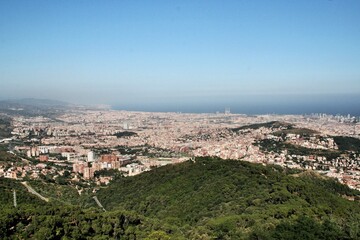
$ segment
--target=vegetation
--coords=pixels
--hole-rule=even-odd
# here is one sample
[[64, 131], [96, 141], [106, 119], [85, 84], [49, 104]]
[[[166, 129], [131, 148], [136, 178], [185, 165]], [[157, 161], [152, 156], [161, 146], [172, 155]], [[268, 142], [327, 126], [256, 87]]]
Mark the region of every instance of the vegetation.
[[6, 151], [2, 150], [0, 150], [0, 162], [8, 163], [11, 162], [21, 162], [21, 159], [17, 156]]
[[116, 136], [118, 138], [128, 138], [132, 136], [137, 136], [137, 133], [128, 131], [124, 131], [122, 132], [118, 132], [113, 135]]
[[351, 137], [340, 136], [337, 136], [333, 137], [335, 142], [338, 146], [339, 150], [345, 151], [349, 151], [360, 152], [360, 139], [355, 138]]
[[353, 218], [360, 220], [360, 208], [358, 204], [342, 198], [339, 195], [357, 195], [357, 192], [333, 180], [328, 180], [312, 175], [295, 175], [295, 170], [283, 169], [277, 166], [265, 166], [237, 161], [228, 161], [204, 158], [198, 158], [195, 163], [190, 161], [179, 165], [167, 166], [130, 178], [118, 179], [107, 188], [101, 190], [96, 194], [106, 209], [114, 210], [123, 208], [134, 211], [168, 225], [170, 229], [179, 229], [187, 239], [211, 238], [222, 239], [285, 239], [289, 236], [294, 236], [301, 232], [296, 238], [318, 236], [326, 236], [326, 239], [336, 239], [360, 237], [357, 230], [360, 225], [354, 223]]
[[53, 201], [58, 201], [65, 204], [80, 204], [81, 200], [79, 195], [75, 187], [68, 185], [62, 185], [58, 183], [47, 182], [39, 180], [33, 180], [28, 182], [31, 187], [39, 193], [45, 197], [49, 198]]
[[103, 176], [116, 177], [122, 177], [122, 173], [119, 170], [115, 169], [101, 169], [103, 170], [95, 171], [94, 176], [97, 177]]
[[17, 191], [16, 192], [18, 205], [23, 205], [32, 203], [40, 205], [44, 203], [39, 199], [33, 195], [28, 192], [25, 187], [20, 182], [9, 179], [4, 178], [0, 178], [0, 205], [4, 208], [11, 207], [13, 204], [13, 190]]
[[272, 121], [270, 122], [262, 123], [252, 124], [244, 126], [243, 126], [236, 128], [232, 128], [231, 130], [235, 132], [240, 131], [238, 130], [254, 129], [258, 129], [263, 127], [266, 128], [271, 128], [275, 129], [280, 128], [290, 129], [294, 126], [293, 125], [288, 123], [276, 121]]
[[294, 134], [302, 136], [309, 136], [313, 135], [318, 134], [318, 132], [314, 130], [306, 128], [291, 128], [289, 129], [285, 129], [274, 132], [273, 135], [278, 136], [286, 136], [288, 134]]
[[[246, 162], [225, 160], [210, 158], [198, 158], [194, 160], [175, 165], [169, 165], [132, 177], [119, 177], [106, 188], [102, 188], [95, 194], [107, 211], [105, 212], [97, 206], [90, 193], [84, 193], [80, 196], [68, 186], [60, 186], [38, 181], [28, 183], [35, 189], [50, 198], [50, 202], [44, 202], [28, 192], [18, 181], [1, 179], [0, 192], [3, 196], [0, 200], [0, 239], [7, 239], [292, 239], [360, 239], [360, 207], [358, 202], [349, 201], [341, 196], [356, 196], [360, 193], [340, 184], [335, 180], [322, 177], [316, 174], [269, 165], [265, 166]], [[12, 189], [16, 189], [18, 196], [18, 208], [12, 207]]]
[[11, 128], [10, 119], [8, 118], [0, 117], [0, 140], [4, 138], [6, 138], [11, 137], [11, 133], [12, 129]]
[[130, 155], [134, 154], [151, 157], [151, 158], [170, 157], [182, 157], [187, 155], [184, 153], [180, 153], [176, 152], [166, 149], [152, 146], [148, 145], [143, 145], [141, 146], [130, 147], [126, 146], [117, 146], [116, 148], [121, 154], [126, 155]]
[[327, 158], [328, 160], [335, 159], [341, 155], [341, 152], [336, 150], [318, 149], [307, 148], [289, 143], [274, 140], [270, 139], [263, 139], [255, 143], [255, 145], [260, 146], [261, 151], [270, 152], [274, 152], [279, 153], [283, 151], [283, 150], [287, 150], [289, 155], [293, 155], [308, 156], [312, 155], [315, 156], [322, 156]]
[[67, 206], [57, 206], [49, 204], [42, 206], [27, 205], [21, 206], [17, 209], [6, 208], [0, 214], [0, 238], [3, 239], [95, 239], [143, 239], [151, 234], [150, 229], [152, 228], [152, 224], [134, 213], [130, 213], [123, 211], [116, 211], [105, 213], [95, 209], [88, 209], [82, 210], [77, 207]]

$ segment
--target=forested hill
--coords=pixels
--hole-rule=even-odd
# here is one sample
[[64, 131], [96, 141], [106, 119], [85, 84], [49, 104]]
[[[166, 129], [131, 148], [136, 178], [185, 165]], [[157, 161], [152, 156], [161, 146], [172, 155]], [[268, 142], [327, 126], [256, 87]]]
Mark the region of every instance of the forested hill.
[[359, 202], [348, 201], [345, 197], [356, 196], [358, 192], [338, 183], [334, 180], [324, 178], [314, 173], [308, 172], [299, 172], [275, 166], [266, 166], [238, 161], [231, 161], [207, 158], [199, 158], [194, 162], [190, 161], [182, 164], [163, 167], [134, 177], [119, 179], [108, 187], [99, 191], [97, 196], [107, 210], [122, 209], [131, 210], [150, 218], [155, 219], [161, 224], [165, 224], [169, 227], [168, 233], [179, 232], [187, 238], [198, 239], [246, 239], [250, 238], [259, 239], [333, 239], [360, 238], [360, 209]]
[[[2, 197], [0, 203], [0, 239], [179, 239], [360, 239], [360, 207], [358, 201], [351, 201], [346, 198], [356, 198], [359, 193], [330, 179], [324, 178], [312, 172], [301, 172], [297, 170], [285, 169], [278, 166], [266, 166], [246, 162], [214, 159], [210, 158], [198, 158], [194, 161], [190, 161], [179, 164], [161, 167], [134, 177], [118, 178], [108, 186], [94, 193], [107, 211], [105, 212], [96, 205], [92, 194], [84, 194], [80, 197], [67, 193], [68, 201], [63, 201], [51, 199], [46, 202], [29, 193], [19, 181], [0, 179], [0, 193]], [[15, 209], [12, 205], [12, 189], [17, 191], [18, 205]], [[51, 189], [44, 186], [43, 194], [49, 194]], [[36, 182], [30, 182], [36, 188]], [[55, 191], [62, 191], [60, 187]]]

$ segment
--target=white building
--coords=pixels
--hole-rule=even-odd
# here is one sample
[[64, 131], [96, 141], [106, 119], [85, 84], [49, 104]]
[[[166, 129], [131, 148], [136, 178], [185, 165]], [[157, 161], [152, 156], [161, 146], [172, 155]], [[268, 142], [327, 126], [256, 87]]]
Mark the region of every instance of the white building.
[[95, 153], [92, 151], [91, 151], [87, 153], [87, 161], [90, 162], [94, 162], [95, 160]]

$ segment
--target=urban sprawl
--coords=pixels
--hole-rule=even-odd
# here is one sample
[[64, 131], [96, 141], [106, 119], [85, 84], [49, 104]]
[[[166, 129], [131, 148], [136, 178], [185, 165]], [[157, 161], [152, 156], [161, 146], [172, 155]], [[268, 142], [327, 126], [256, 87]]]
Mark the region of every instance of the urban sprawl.
[[[300, 115], [247, 115], [226, 113], [202, 114], [135, 112], [125, 111], [73, 109], [55, 117], [37, 116], [11, 116], [11, 137], [0, 140], [2, 144], [9, 146], [8, 152], [14, 157], [14, 161], [0, 162], [0, 177], [19, 179], [29, 178], [31, 179], [46, 178], [54, 180], [65, 178], [73, 182], [92, 182], [99, 185], [109, 183], [114, 176], [105, 171], [121, 173], [126, 176], [133, 176], [160, 166], [188, 161], [196, 161], [196, 157], [208, 156], [266, 164], [276, 164], [284, 167], [313, 170], [323, 175], [335, 178], [353, 188], [360, 190], [360, 152], [356, 149], [359, 137], [359, 132], [356, 118], [351, 116], [337, 116], [322, 114]], [[355, 141], [355, 148], [342, 149], [345, 141]]]

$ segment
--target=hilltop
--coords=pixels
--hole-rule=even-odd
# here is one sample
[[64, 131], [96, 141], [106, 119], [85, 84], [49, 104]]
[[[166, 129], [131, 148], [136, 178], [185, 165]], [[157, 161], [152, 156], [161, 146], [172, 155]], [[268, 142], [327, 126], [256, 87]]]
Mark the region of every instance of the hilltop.
[[267, 166], [245, 162], [204, 158], [199, 158], [194, 162], [190, 161], [179, 165], [166, 166], [132, 178], [121, 178], [112, 183], [108, 188], [102, 189], [96, 194], [106, 209], [110, 210], [121, 209], [131, 210], [169, 226], [168, 233], [177, 232], [184, 233], [186, 238], [199, 239], [246, 239], [250, 238], [261, 239], [275, 239], [292, 237], [296, 239], [317, 238], [331, 239], [333, 235], [337, 239], [357, 236], [352, 227], [355, 218], [360, 217], [360, 207], [358, 202], [350, 202], [343, 197], [356, 197], [358, 192], [350, 189], [332, 179], [320, 177], [316, 174], [301, 174], [297, 171], [271, 165]]

